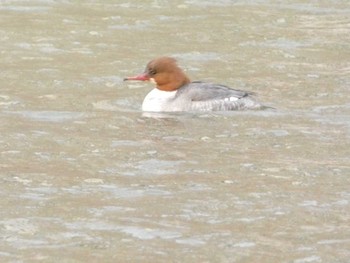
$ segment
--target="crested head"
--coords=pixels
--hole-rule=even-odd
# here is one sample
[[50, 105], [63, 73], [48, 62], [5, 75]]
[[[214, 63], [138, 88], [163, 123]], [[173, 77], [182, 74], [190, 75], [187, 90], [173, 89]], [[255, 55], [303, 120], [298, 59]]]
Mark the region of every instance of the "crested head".
[[190, 80], [182, 70], [177, 64], [175, 59], [171, 57], [159, 57], [149, 62], [146, 67], [145, 73], [150, 79], [154, 79], [157, 85], [157, 88], [164, 91], [173, 91], [177, 89], [186, 84], [190, 83]]
[[169, 57], [163, 56], [165, 57], [160, 57], [152, 60], [147, 64], [145, 72], [151, 74], [155, 72], [169, 71], [173, 71], [176, 68], [178, 68], [177, 62], [175, 58]]
[[182, 70], [177, 64], [175, 59], [170, 57], [159, 57], [149, 62], [146, 67], [145, 71], [141, 74], [136, 76], [130, 77], [125, 78], [124, 80], [136, 80], [143, 81], [154, 80], [157, 85], [157, 89], [164, 91], [174, 91], [191, 82], [190, 80]]

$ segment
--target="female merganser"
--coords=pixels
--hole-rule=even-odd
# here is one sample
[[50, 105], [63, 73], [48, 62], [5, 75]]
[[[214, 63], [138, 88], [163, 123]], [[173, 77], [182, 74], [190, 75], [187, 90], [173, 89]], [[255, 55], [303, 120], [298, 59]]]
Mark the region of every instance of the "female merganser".
[[191, 82], [184, 72], [178, 66], [175, 59], [170, 57], [161, 57], [150, 61], [147, 65], [144, 73], [133, 77], [128, 77], [123, 80], [154, 81], [157, 86], [147, 94], [142, 104], [142, 110], [152, 112], [198, 111], [228, 111], [254, 109], [261, 109], [265, 107], [252, 97], [253, 93], [241, 90], [232, 89], [227, 86], [197, 81]]

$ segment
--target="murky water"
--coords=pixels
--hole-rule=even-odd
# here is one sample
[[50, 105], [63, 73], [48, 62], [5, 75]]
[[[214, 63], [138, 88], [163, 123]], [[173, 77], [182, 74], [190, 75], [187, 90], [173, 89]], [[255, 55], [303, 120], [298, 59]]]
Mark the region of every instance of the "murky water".
[[[0, 255], [1, 262], [323, 262], [350, 262], [350, 3], [346, 1], [270, 1], [266, 0], [238, 1], [223, 0], [219, 1], [70, 1], [36, 0], [28, 1], [0, 0], [0, 178], [1, 182]], [[123, 77], [142, 71], [149, 60], [160, 55], [174, 55], [193, 80], [212, 81], [257, 92], [261, 101], [277, 109], [268, 111], [144, 116], [140, 110], [142, 100], [153, 84], [122, 82]]]

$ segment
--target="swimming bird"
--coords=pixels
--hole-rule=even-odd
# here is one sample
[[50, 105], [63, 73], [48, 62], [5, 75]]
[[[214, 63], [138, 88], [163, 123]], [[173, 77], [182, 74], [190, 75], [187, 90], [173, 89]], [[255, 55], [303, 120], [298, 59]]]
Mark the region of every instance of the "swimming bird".
[[191, 81], [181, 68], [177, 64], [176, 59], [169, 57], [160, 57], [150, 61], [147, 65], [145, 70], [142, 74], [125, 78], [125, 81], [131, 80], [148, 81], [155, 81], [156, 87], [147, 94], [143, 101], [142, 106], [142, 111], [155, 112], [203, 111], [223, 111], [246, 110], [254, 110], [266, 108], [255, 99], [252, 92], [231, 88], [227, 86], [219, 84], [208, 83], [200, 81]]

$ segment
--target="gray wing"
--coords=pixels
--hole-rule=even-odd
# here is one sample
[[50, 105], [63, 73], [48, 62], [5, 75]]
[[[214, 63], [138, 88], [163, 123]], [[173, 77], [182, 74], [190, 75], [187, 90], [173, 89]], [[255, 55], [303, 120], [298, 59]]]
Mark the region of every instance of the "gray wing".
[[226, 86], [218, 84], [207, 83], [201, 82], [192, 82], [185, 86], [180, 89], [177, 96], [183, 96], [187, 100], [191, 100], [191, 106], [190, 110], [211, 111], [243, 110], [248, 109], [257, 109], [261, 107], [261, 104], [257, 102], [254, 98], [252, 98], [253, 93], [251, 92], [244, 91], [230, 88]]
[[196, 82], [189, 83], [189, 84], [181, 88], [181, 93], [180, 91], [179, 96], [184, 95], [189, 98], [191, 98], [191, 101], [198, 101], [217, 100], [221, 100], [228, 99], [232, 97], [239, 99], [253, 94], [253, 93], [245, 91], [230, 88], [224, 85], [208, 83], [200, 82]]

